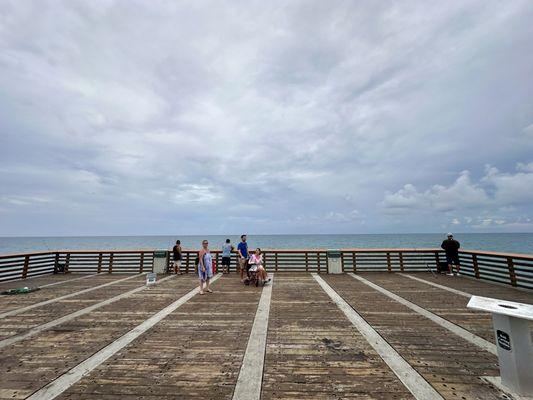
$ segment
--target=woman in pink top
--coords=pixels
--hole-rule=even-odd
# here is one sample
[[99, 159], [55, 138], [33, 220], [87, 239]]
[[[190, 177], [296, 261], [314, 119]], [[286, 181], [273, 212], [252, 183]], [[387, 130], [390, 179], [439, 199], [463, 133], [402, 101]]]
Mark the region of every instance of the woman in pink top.
[[257, 276], [265, 282], [269, 282], [271, 280], [268, 276], [263, 264], [263, 259], [260, 248], [257, 248], [250, 258], [249, 260], [249, 264], [256, 265], [257, 267]]

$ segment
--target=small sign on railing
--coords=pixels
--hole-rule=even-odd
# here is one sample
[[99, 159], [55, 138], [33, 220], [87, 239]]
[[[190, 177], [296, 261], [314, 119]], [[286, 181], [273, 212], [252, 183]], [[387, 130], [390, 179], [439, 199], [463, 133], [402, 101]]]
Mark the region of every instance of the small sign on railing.
[[157, 274], [155, 273], [148, 273], [146, 277], [146, 285], [151, 285], [156, 283], [157, 278]]

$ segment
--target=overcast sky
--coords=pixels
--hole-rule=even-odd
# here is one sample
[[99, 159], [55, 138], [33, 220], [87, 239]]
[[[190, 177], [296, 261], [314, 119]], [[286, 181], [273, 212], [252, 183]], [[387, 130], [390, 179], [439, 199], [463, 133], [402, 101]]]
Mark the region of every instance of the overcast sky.
[[533, 233], [533, 1], [429, 1], [82, 1], [0, 0], [0, 235], [55, 235], [273, 233], [353, 233], [507, 231]]

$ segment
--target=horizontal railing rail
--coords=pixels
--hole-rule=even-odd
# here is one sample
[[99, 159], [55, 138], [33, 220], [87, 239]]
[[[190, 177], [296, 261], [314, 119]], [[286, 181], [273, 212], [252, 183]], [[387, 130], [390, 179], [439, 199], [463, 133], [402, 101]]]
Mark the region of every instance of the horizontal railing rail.
[[[0, 255], [0, 281], [6, 281], [22, 279], [60, 272], [73, 273], [140, 273], [153, 271], [155, 249], [136, 249], [134, 250], [64, 250]], [[445, 261], [445, 255], [442, 249], [434, 248], [412, 249], [404, 248], [378, 248], [374, 249], [353, 248], [340, 250], [341, 265], [344, 272], [378, 271], [397, 272], [407, 272], [426, 271], [430, 268], [434, 269], [439, 262]], [[507, 284], [518, 287], [533, 289], [533, 255], [470, 250], [460, 250], [459, 255], [462, 274], [475, 278]], [[326, 249], [264, 249], [263, 253], [266, 269], [275, 272], [304, 272], [327, 273], [328, 253]], [[196, 269], [195, 261], [199, 250], [184, 249], [182, 253], [181, 272], [194, 273]], [[221, 250], [212, 250], [216, 266], [221, 266]], [[235, 270], [237, 263], [237, 253], [232, 253], [231, 270]], [[168, 268], [171, 262], [171, 252], [167, 250], [165, 263]]]
[[67, 250], [44, 252], [36, 252], [21, 254], [14, 254], [0, 255], [0, 281], [7, 281], [23, 279], [61, 272], [68, 273], [136, 273], [149, 272], [153, 270], [153, 262], [154, 250], [150, 249], [142, 250]]

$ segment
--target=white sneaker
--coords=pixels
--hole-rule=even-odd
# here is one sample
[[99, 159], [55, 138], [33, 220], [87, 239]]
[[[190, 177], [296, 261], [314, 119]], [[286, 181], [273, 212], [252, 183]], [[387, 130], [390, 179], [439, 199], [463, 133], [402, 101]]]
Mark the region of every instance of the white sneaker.
[[453, 276], [453, 273], [448, 273], [445, 275], [449, 276]]

